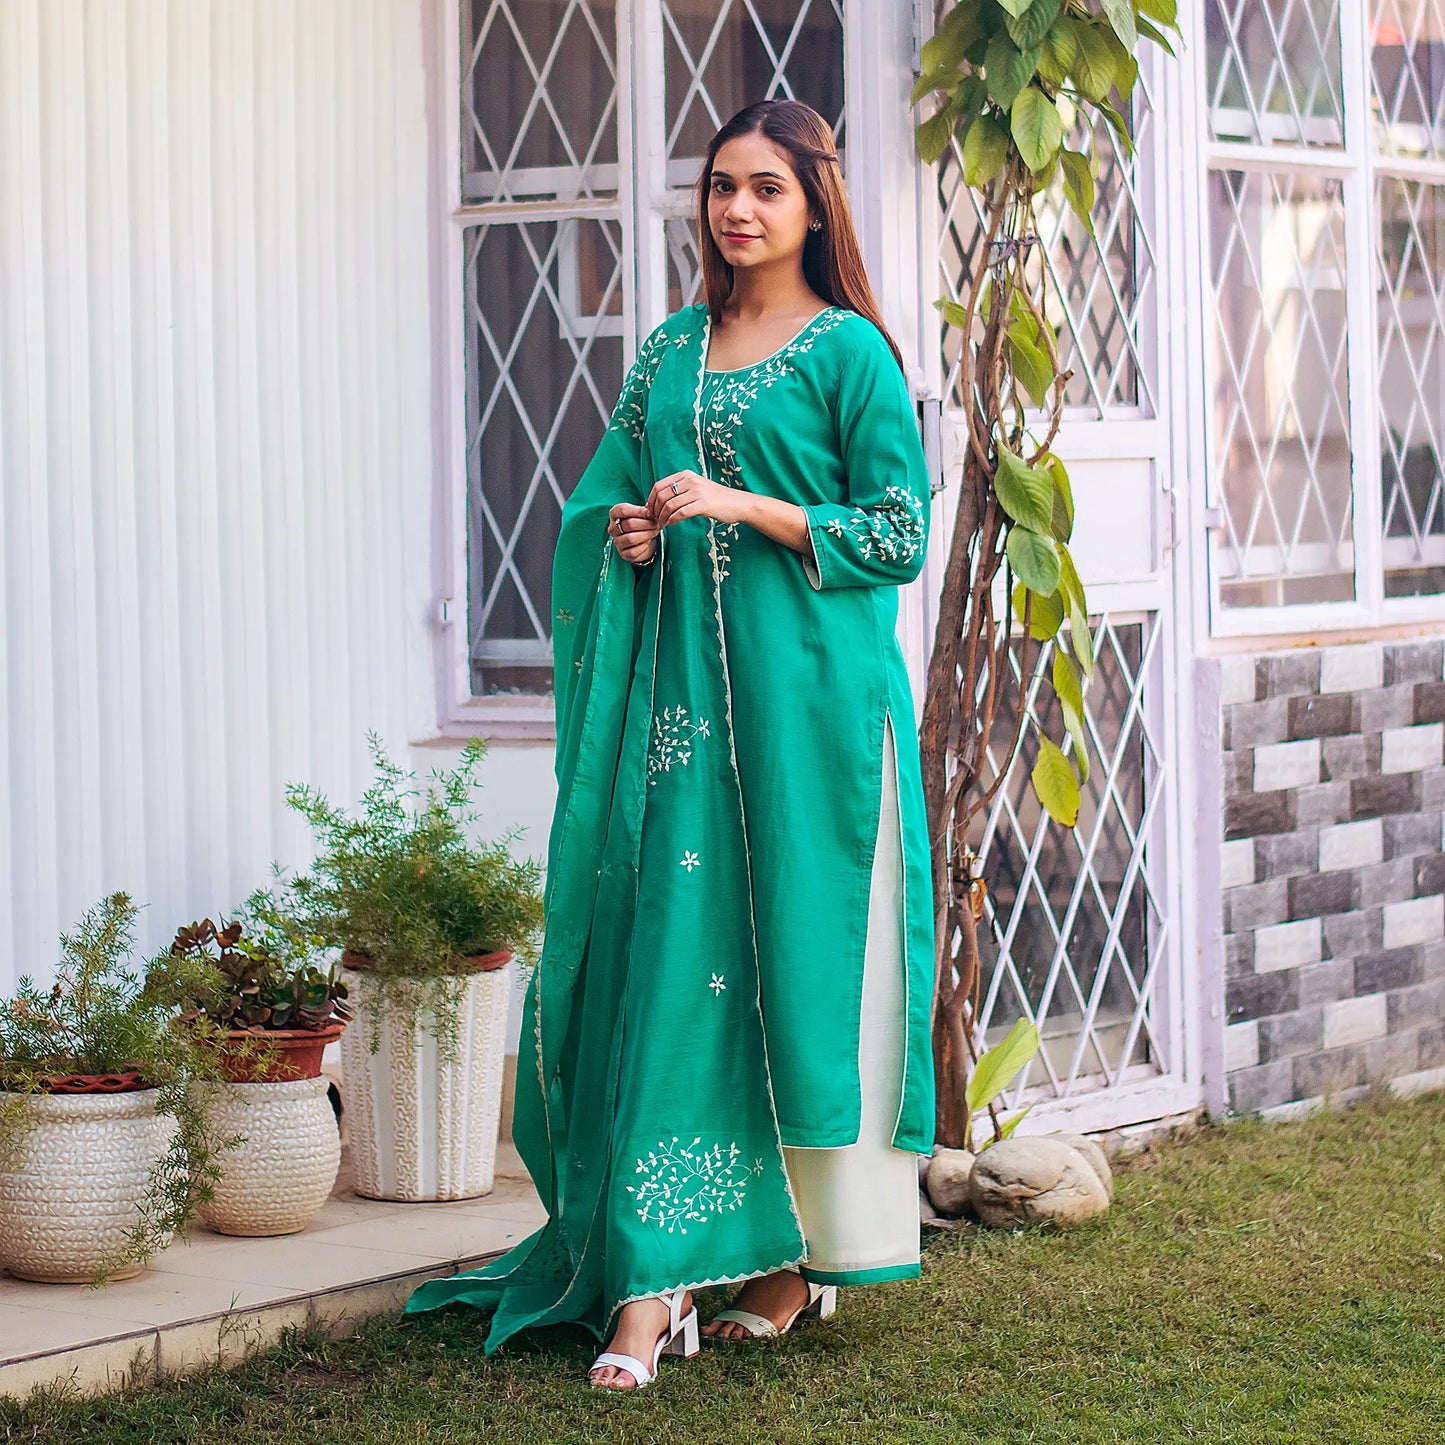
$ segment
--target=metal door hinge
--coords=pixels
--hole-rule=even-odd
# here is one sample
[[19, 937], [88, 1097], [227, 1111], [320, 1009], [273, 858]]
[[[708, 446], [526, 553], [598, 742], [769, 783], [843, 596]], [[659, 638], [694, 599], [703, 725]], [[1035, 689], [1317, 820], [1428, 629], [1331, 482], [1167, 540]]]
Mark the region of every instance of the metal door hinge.
[[1223, 506], [1216, 505], [1206, 507], [1203, 512], [1205, 530], [1210, 532], [1223, 530], [1227, 524]]
[[434, 618], [436, 627], [445, 629], [453, 623], [453, 600], [448, 597], [437, 600]]
[[911, 59], [912, 69], [915, 76], [922, 73], [922, 46], [932, 33], [931, 17], [928, 13], [933, 0], [912, 0], [912, 16]]

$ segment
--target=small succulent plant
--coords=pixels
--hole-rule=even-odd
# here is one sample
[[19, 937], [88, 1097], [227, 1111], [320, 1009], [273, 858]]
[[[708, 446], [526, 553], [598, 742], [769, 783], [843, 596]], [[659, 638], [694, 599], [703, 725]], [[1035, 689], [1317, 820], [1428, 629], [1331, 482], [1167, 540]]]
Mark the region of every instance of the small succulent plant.
[[205, 1020], [224, 1031], [251, 1032], [285, 1029], [317, 1030], [351, 1018], [346, 1004], [347, 988], [335, 969], [323, 970], [307, 958], [312, 940], [298, 937], [283, 906], [265, 889], [248, 898], [240, 919], [223, 920], [220, 926], [208, 917], [179, 929], [167, 955], [153, 964], [147, 978], [147, 989], [181, 1005], [183, 1021]]

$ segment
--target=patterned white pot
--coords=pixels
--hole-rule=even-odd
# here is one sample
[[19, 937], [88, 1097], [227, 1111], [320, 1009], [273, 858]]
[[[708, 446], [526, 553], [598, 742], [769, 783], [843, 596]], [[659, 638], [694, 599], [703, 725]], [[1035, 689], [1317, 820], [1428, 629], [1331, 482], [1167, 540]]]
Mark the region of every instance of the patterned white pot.
[[464, 1199], [484, 1195], [493, 1189], [501, 1104], [506, 1029], [515, 964], [467, 976], [460, 991], [455, 1060], [442, 1063], [438, 1041], [427, 1029], [425, 1015], [411, 1024], [386, 1004], [384, 992], [364, 971], [342, 970], [356, 1017], [342, 1038], [344, 1114], [357, 1194], [367, 1197], [411, 1202]]
[[274, 1083], [196, 1083], [191, 1087], [210, 1124], [222, 1139], [244, 1135], [244, 1141], [216, 1156], [220, 1173], [213, 1200], [199, 1207], [201, 1221], [218, 1233], [248, 1237], [282, 1235], [302, 1230], [331, 1194], [339, 1170], [341, 1147], [335, 1114], [327, 1098], [328, 1080], [325, 1076]]
[[[38, 1282], [85, 1283], [124, 1250], [127, 1233], [134, 1227], [154, 1167], [167, 1149], [177, 1127], [173, 1118], [155, 1112], [156, 1091], [149, 1089], [118, 1093], [29, 1096], [22, 1103], [30, 1121], [7, 1168], [0, 1169], [0, 1265], [19, 1278]], [[110, 1280], [131, 1279], [143, 1271], [138, 1264], [112, 1271]], [[15, 1096], [0, 1093], [0, 1106], [12, 1102]]]

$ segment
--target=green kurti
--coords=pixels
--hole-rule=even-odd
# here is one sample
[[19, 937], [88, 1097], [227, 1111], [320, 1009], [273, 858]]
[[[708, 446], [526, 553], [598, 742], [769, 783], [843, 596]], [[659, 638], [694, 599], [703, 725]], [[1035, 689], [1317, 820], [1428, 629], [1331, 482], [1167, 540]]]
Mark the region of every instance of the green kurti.
[[[771, 357], [736, 371], [705, 373], [710, 321], [701, 303], [671, 316], [641, 347], [599, 448], [565, 507], [553, 571], [558, 799], [549, 841], [544, 949], [527, 991], [513, 1136], [551, 1217], [542, 1229], [484, 1269], [423, 1284], [406, 1304], [409, 1313], [457, 1301], [495, 1309], [487, 1350], [525, 1326], [577, 1320], [602, 1338], [619, 1304], [670, 1288], [736, 1281], [808, 1259], [781, 1149], [853, 1145], [859, 1135], [860, 1004], [871, 873], [882, 791], [885, 719], [891, 717], [896, 749], [904, 898], [900, 920], [908, 1029], [892, 1144], [922, 1153], [931, 1148], [934, 1104], [929, 1025], [934, 940], [927, 832], [910, 684], [896, 636], [897, 588], [923, 568], [930, 502], [926, 468], [906, 383], [880, 331], [857, 313], [830, 306]], [[608, 508], [620, 501], [643, 503], [656, 480], [683, 469], [804, 506], [814, 555], [805, 557], [744, 524], [691, 516], [663, 530], [653, 563], [636, 568], [620, 557], [606, 532]]]

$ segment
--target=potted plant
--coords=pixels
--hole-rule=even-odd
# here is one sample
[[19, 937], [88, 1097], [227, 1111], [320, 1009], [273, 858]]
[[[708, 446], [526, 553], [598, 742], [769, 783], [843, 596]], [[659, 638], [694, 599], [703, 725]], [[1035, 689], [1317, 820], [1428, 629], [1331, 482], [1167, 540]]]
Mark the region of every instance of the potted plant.
[[347, 1021], [346, 988], [334, 969], [319, 969], [309, 957], [316, 945], [287, 911], [288, 895], [258, 889], [236, 917], [219, 927], [208, 918], [179, 929], [168, 954], [151, 965], [146, 990], [183, 1010], [175, 1021], [215, 1054], [220, 1080], [197, 1080], [192, 1088], [198, 1105], [217, 1135], [241, 1135], [241, 1141], [220, 1156], [212, 1197], [200, 1206], [200, 1219], [219, 1233], [248, 1236], [279, 1235], [301, 1231], [332, 1193], [340, 1163], [340, 1140], [321, 1070], [325, 1046], [341, 1037]]
[[522, 830], [514, 826], [493, 843], [474, 842], [476, 772], [486, 752], [485, 739], [470, 740], [453, 770], [433, 772], [426, 790], [389, 758], [374, 734], [368, 740], [376, 775], [354, 814], [341, 810], [309, 786], [291, 785], [286, 800], [310, 825], [321, 849], [310, 870], [294, 884], [310, 930], [338, 948], [360, 1026], [342, 1038], [343, 1093], [358, 1194], [409, 1201], [468, 1198], [487, 1193], [493, 1187], [507, 1021], [515, 960], [534, 964], [542, 913], [539, 864], [513, 859], [509, 846]]
[[162, 1001], [146, 996], [128, 967], [137, 909], [126, 894], [117, 892], [86, 913], [73, 933], [61, 936], [62, 956], [53, 986], [45, 989], [22, 977], [14, 996], [0, 1005], [0, 1264], [20, 1278], [45, 1282], [96, 1282], [134, 1277], [191, 1219], [210, 1194], [216, 1171], [213, 1157], [232, 1140], [214, 1133], [189, 1091], [193, 1080], [220, 1077], [216, 1058], [189, 1034], [170, 1028], [173, 1010]]

